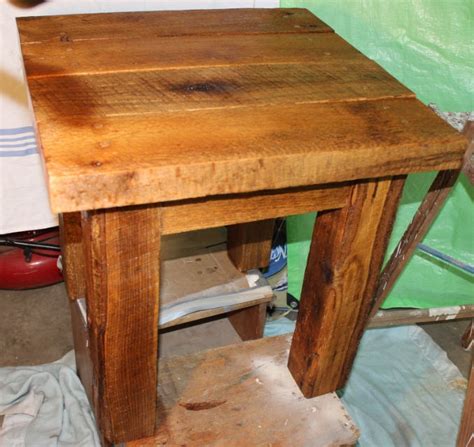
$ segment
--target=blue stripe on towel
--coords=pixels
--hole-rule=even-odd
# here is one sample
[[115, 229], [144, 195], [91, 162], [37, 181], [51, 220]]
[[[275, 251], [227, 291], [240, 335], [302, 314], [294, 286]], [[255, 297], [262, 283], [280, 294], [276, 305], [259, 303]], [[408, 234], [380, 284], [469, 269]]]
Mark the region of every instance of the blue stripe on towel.
[[26, 135], [24, 136], [12, 138], [0, 138], [0, 143], [10, 143], [20, 141], [28, 140], [33, 139], [34, 141], [35, 137], [34, 135]]
[[37, 154], [38, 152], [36, 147], [28, 149], [19, 151], [0, 151], [0, 158], [16, 157], [20, 157], [24, 156]]
[[[0, 138], [0, 158], [15, 157], [19, 157], [37, 154], [38, 152], [34, 132], [34, 128], [31, 126], [23, 126], [25, 127], [11, 128], [6, 128], [0, 129], [0, 136], [6, 136], [6, 138]], [[9, 136], [16, 136], [18, 137], [8, 138]]]
[[34, 130], [32, 126], [25, 126], [27, 127], [14, 128], [6, 129], [8, 128], [0, 129], [0, 135], [4, 136], [7, 135], [17, 135], [28, 132], [34, 132]]
[[36, 146], [36, 142], [34, 140], [32, 141], [26, 141], [21, 143], [13, 144], [0, 144], [0, 149], [6, 149], [23, 148], [28, 146], [32, 146], [32, 145]]

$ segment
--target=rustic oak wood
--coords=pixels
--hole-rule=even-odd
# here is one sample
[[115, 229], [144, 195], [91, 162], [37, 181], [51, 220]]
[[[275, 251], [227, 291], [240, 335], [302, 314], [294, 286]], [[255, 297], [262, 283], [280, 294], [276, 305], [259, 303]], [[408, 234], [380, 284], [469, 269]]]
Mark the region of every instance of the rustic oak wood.
[[260, 304], [231, 312], [228, 316], [230, 322], [243, 341], [259, 339], [263, 337], [266, 314], [267, 303], [262, 303]]
[[300, 214], [314, 211], [315, 207], [319, 210], [341, 208], [347, 203], [350, 192], [350, 186], [342, 184], [297, 188], [275, 191], [266, 191], [254, 193], [236, 194], [229, 196], [222, 195], [176, 202], [166, 202], [162, 204], [161, 215], [162, 235], [179, 233], [206, 228], [210, 228], [257, 221], [285, 216]]
[[465, 175], [469, 179], [470, 183], [474, 185], [474, 121], [468, 121], [465, 125], [463, 129], [463, 133], [469, 141], [469, 145], [464, 158], [463, 168], [462, 170]]
[[[344, 384], [367, 318], [375, 283], [403, 180], [390, 177], [413, 172], [460, 169], [467, 141], [415, 99], [412, 93], [306, 11], [296, 10], [244, 10], [192, 12], [103, 14], [18, 19], [21, 43], [53, 211], [66, 214], [81, 211], [92, 382], [92, 400], [98, 424], [108, 442], [119, 442], [153, 434], [155, 404], [160, 236], [216, 225], [242, 225], [299, 212], [322, 210], [314, 235], [301, 312], [290, 357], [290, 369], [307, 396], [334, 390]], [[233, 314], [234, 326], [246, 339], [260, 334], [262, 313], [262, 307]], [[182, 439], [194, 429], [182, 430], [182, 406], [158, 427], [159, 434]], [[261, 260], [262, 247], [253, 254], [249, 244], [235, 260]], [[72, 297], [79, 296], [80, 271], [68, 274]], [[78, 244], [65, 242], [66, 252], [80, 251]], [[305, 433], [298, 424], [292, 433]], [[207, 425], [197, 418], [199, 430]]]
[[[267, 267], [270, 261], [271, 248], [275, 221], [274, 219], [267, 219], [269, 220], [259, 221], [229, 226], [227, 230], [227, 249], [229, 257], [236, 267], [242, 271], [247, 271], [251, 269]], [[254, 306], [232, 312], [228, 317], [235, 330], [244, 341], [248, 340], [252, 340], [263, 337], [264, 326], [266, 315], [266, 303]]]
[[[209, 27], [205, 33], [196, 13], [90, 15], [72, 18], [18, 19], [28, 80], [41, 137], [53, 210], [64, 212], [185, 199], [197, 197], [347, 181], [359, 178], [400, 174], [420, 170], [458, 168], [465, 141], [438, 118], [415, 100], [412, 93], [333, 32], [306, 32], [319, 29], [318, 21], [311, 22], [309, 12], [283, 11], [209, 13]], [[128, 30], [131, 25], [141, 29], [136, 36]], [[222, 33], [223, 23], [229, 23], [228, 34]]]
[[323, 59], [303, 64], [288, 63], [221, 66], [117, 72], [85, 75], [30, 78], [30, 88], [35, 91], [34, 104], [38, 111], [38, 120], [43, 121], [61, 114], [71, 121], [76, 117], [98, 118], [112, 116], [168, 113], [233, 107], [322, 102], [330, 100], [373, 99], [384, 97], [414, 97], [413, 93], [398, 83], [387, 73], [368, 59], [354, 59], [351, 54], [344, 54], [339, 57], [334, 56], [327, 60]]
[[73, 336], [77, 371], [89, 399], [92, 403], [93, 395], [93, 367], [90, 354], [88, 336], [88, 327], [87, 320], [83, 318], [77, 300], [84, 299], [86, 295], [84, 251], [82, 241], [82, 235], [81, 214], [77, 212], [75, 213], [67, 213], [58, 215], [59, 221], [60, 237], [63, 271], [63, 275], [69, 300], [71, 315], [71, 321]]
[[40, 43], [51, 42], [61, 43], [83, 41], [97, 41], [112, 39], [150, 39], [158, 37], [194, 36], [205, 35], [297, 33], [332, 32], [331, 28], [307, 10], [298, 8], [278, 9], [252, 9], [233, 10], [207, 10], [195, 11], [191, 14], [187, 11], [138, 12], [132, 13], [81, 14], [69, 16], [57, 16], [42, 18], [25, 18], [22, 30], [22, 44], [36, 45]]
[[471, 349], [474, 345], [474, 315], [471, 315], [471, 321], [470, 323], [463, 334], [462, 338], [461, 339], [461, 344], [464, 349]]
[[355, 444], [359, 434], [357, 429], [335, 394], [331, 394], [308, 400], [303, 398], [285, 365], [291, 334], [277, 337], [271, 337], [184, 356], [161, 359], [159, 367], [159, 393], [162, 412], [157, 422], [158, 429], [155, 436], [127, 443], [127, 447], [145, 447], [169, 445], [204, 446], [263, 446], [270, 445], [286, 447], [299, 446], [325, 447]]
[[401, 178], [373, 180], [354, 185], [349, 205], [339, 210], [319, 212], [313, 235], [302, 292], [298, 318], [290, 352], [288, 366], [305, 397], [317, 396], [342, 387], [348, 377], [369, 313], [379, 271], [383, 258], [405, 179]]
[[[384, 268], [381, 275], [370, 317], [373, 318], [392, 289], [396, 281], [415, 251], [417, 246], [423, 239], [448, 197], [460, 174], [460, 170], [448, 170], [439, 172], [430, 187], [412, 220]], [[463, 133], [469, 142], [469, 145], [464, 156], [462, 171], [472, 183], [474, 183], [472, 155], [474, 151], [474, 122], [468, 121], [463, 129]]]
[[84, 258], [82, 240], [81, 217], [80, 213], [74, 213], [59, 214], [59, 224], [63, 272], [67, 293], [70, 300], [74, 300], [78, 298], [85, 297], [85, 287]]
[[414, 99], [392, 99], [386, 100], [246, 108], [235, 108], [164, 114], [158, 119], [147, 115], [137, 116], [109, 117], [98, 120], [79, 119], [73, 123], [48, 120], [47, 128], [40, 122], [43, 150], [49, 177], [50, 200], [54, 211], [68, 211], [186, 199], [194, 197], [236, 193], [338, 182], [361, 178], [447, 168], [460, 168], [466, 140]]
[[118, 210], [109, 210], [89, 213], [83, 216], [82, 226], [86, 260], [87, 308], [90, 348], [93, 367], [93, 405], [97, 421], [106, 440], [110, 442], [121, 442], [153, 434], [156, 409], [159, 266], [159, 253], [160, 239], [158, 207]]
[[459, 319], [474, 318], [474, 305], [464, 305], [453, 307], [442, 307], [427, 309], [398, 309], [380, 310], [372, 317], [368, 323], [368, 328], [385, 327], [431, 322], [436, 322]]
[[[47, 78], [62, 75], [79, 75], [127, 71], [137, 72], [175, 68], [226, 66], [233, 66], [247, 64], [284, 64], [320, 62], [335, 60], [344, 61], [351, 57], [354, 63], [358, 61], [365, 66], [378, 67], [375, 63], [371, 62], [337, 35], [332, 33], [312, 34], [239, 35], [238, 40], [232, 35], [165, 37], [150, 39], [107, 40], [100, 43], [85, 41], [69, 43], [47, 43], [35, 45], [24, 45], [23, 52], [27, 75], [31, 78]], [[37, 60], [39, 51], [43, 51], [43, 59]], [[99, 51], [106, 43], [108, 52]], [[20, 33], [24, 23], [19, 18]], [[405, 92], [409, 90], [400, 86]]]
[[435, 219], [457, 180], [461, 170], [449, 170], [438, 173], [408, 227], [393, 252], [389, 260], [381, 273], [372, 308], [370, 314], [370, 318], [374, 317], [385, 299], [392, 289], [396, 281], [416, 249], [417, 244], [421, 242]]
[[246, 271], [251, 269], [267, 267], [270, 261], [271, 248], [275, 219], [273, 219], [234, 225], [227, 227], [227, 249], [229, 257], [239, 271]]

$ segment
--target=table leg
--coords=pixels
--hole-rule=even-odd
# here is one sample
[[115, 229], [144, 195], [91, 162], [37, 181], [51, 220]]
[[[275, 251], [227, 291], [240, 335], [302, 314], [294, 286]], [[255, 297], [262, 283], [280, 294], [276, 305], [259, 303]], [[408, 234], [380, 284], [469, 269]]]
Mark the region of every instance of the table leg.
[[289, 369], [305, 396], [312, 397], [334, 391], [344, 386], [350, 371], [371, 307], [377, 281], [405, 178], [399, 177], [361, 182], [354, 185], [347, 205], [341, 209], [319, 212], [314, 229], [302, 293], [298, 318], [289, 357]]
[[87, 321], [81, 311], [81, 305], [85, 307], [85, 271], [82, 238], [81, 215], [80, 212], [59, 214], [59, 224], [62, 256], [63, 274], [69, 301], [76, 363], [77, 373], [83, 385], [90, 402], [92, 402], [92, 396], [93, 370], [89, 351], [89, 347]]
[[263, 337], [263, 334], [266, 317], [266, 311], [267, 303], [257, 305], [235, 311], [229, 314], [228, 319], [243, 341], [258, 339]]
[[[247, 271], [251, 269], [262, 268], [268, 266], [270, 260], [271, 248], [275, 219], [269, 219], [260, 221], [233, 225], [227, 228], [228, 235], [227, 242], [229, 258], [240, 271]], [[257, 339], [263, 337], [263, 333], [266, 314], [266, 304], [262, 304], [235, 311], [228, 316], [229, 320], [238, 334], [244, 341]]]
[[88, 324], [91, 362], [93, 367], [93, 392], [92, 401], [99, 429], [107, 441], [116, 443], [153, 435], [156, 411], [157, 367], [160, 223], [158, 207], [131, 207], [115, 210], [92, 211], [82, 215], [82, 231], [84, 250]]
[[81, 215], [79, 212], [59, 214], [60, 239], [61, 241], [63, 272], [67, 293], [70, 300], [75, 300], [85, 296], [84, 260], [82, 242]]
[[275, 219], [269, 219], [261, 221], [232, 225], [227, 228], [228, 235], [227, 242], [229, 257], [237, 268], [242, 271], [246, 271], [252, 269], [267, 267], [270, 260], [271, 246]]

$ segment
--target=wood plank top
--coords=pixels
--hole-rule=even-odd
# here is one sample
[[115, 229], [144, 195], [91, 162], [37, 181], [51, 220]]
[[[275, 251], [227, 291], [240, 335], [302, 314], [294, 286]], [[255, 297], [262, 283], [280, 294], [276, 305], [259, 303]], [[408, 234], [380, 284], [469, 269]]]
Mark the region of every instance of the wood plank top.
[[93, 40], [143, 38], [208, 35], [294, 33], [333, 32], [330, 27], [305, 9], [293, 8], [283, 9], [263, 9], [243, 8], [236, 11], [227, 9], [184, 11], [136, 12], [93, 14], [84, 14], [26, 18], [21, 20], [26, 24], [22, 27], [22, 44], [35, 44], [49, 42], [75, 42], [83, 40]]
[[54, 211], [63, 212], [178, 200], [221, 194], [240, 193], [343, 181], [421, 171], [459, 167], [466, 144], [464, 139], [415, 99], [414, 95], [381, 68], [339, 37], [325, 24], [304, 9], [247, 9], [240, 10], [99, 14], [29, 18], [18, 19], [26, 71], [47, 173], [51, 206]]

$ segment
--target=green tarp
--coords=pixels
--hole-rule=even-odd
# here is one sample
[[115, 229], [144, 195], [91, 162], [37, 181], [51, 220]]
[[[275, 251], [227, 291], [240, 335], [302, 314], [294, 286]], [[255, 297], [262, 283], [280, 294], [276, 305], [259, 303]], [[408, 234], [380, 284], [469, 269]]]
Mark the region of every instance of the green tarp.
[[[474, 2], [470, 0], [363, 0], [282, 0], [281, 7], [301, 7], [308, 8], [351, 44], [378, 63], [410, 89], [425, 103], [435, 103], [442, 111], [474, 111]], [[474, 304], [474, 281], [473, 277], [417, 251], [385, 302], [384, 307], [434, 307], [464, 304]], [[469, 264], [474, 264], [474, 192], [466, 178], [463, 175], [422, 243]], [[314, 214], [287, 218], [289, 292], [299, 298], [314, 219]], [[406, 228], [436, 173], [426, 173], [409, 176], [389, 246], [388, 254], [394, 247]]]

